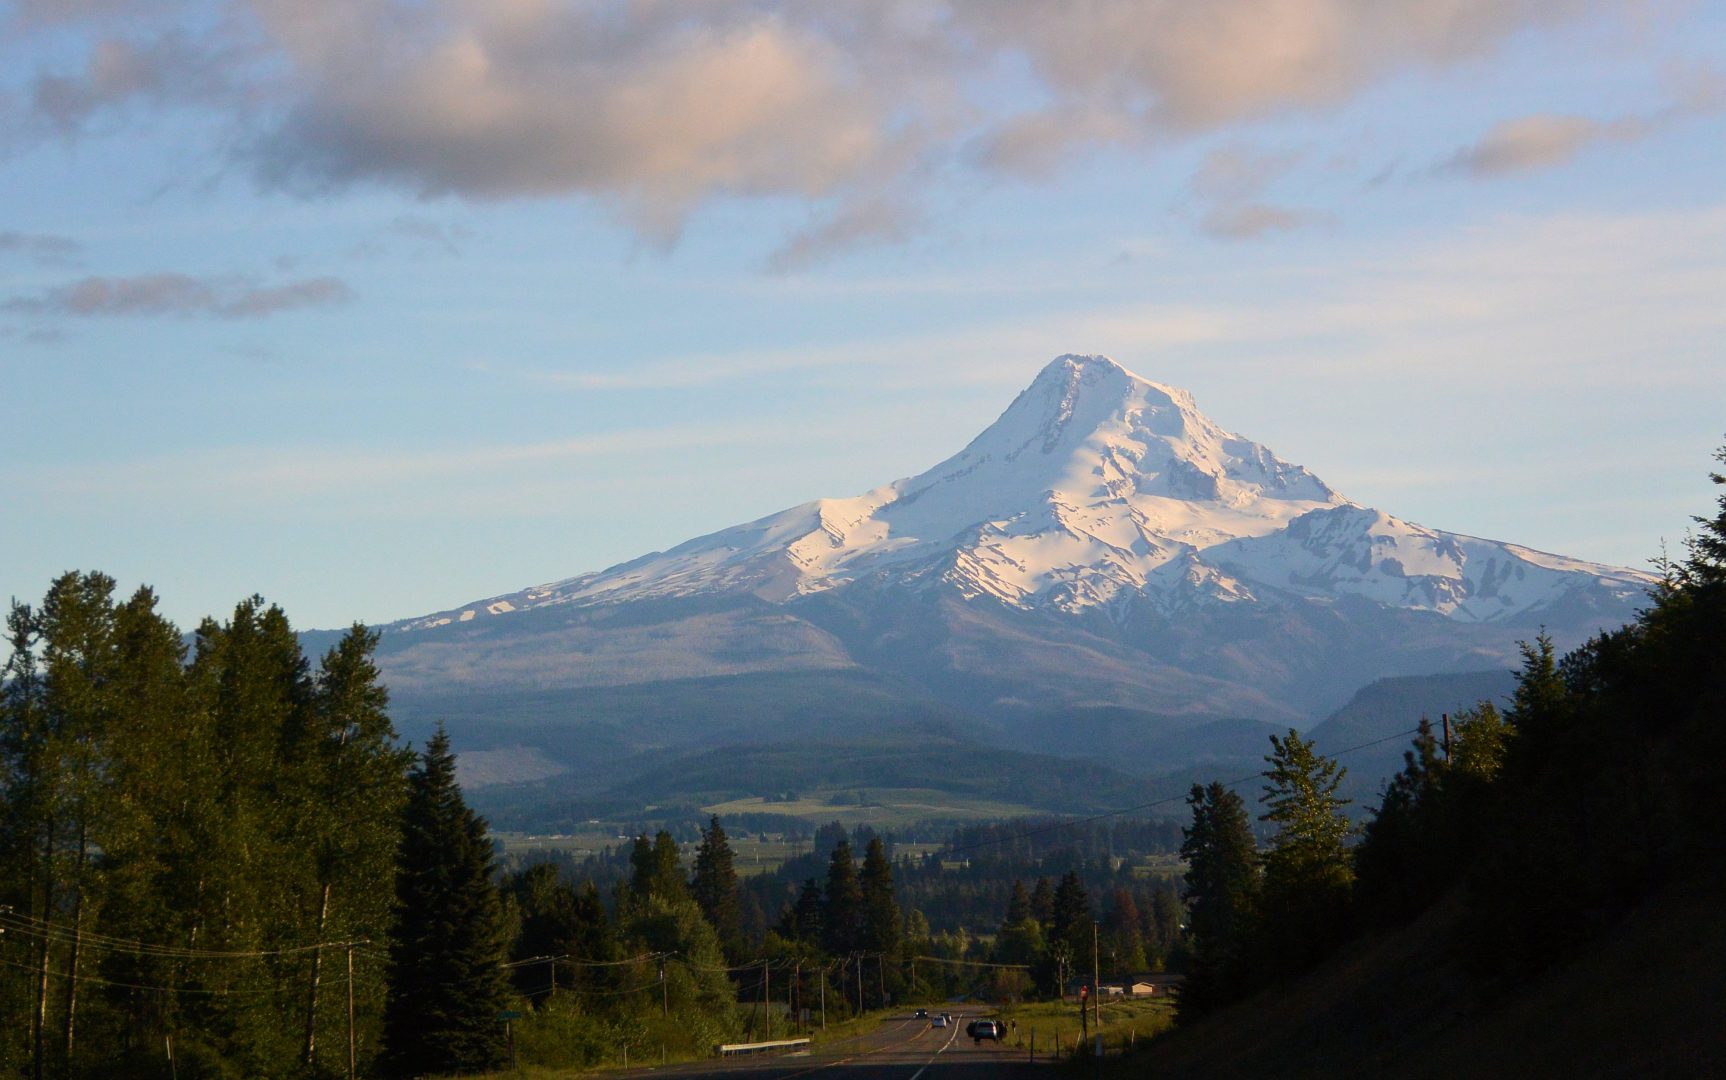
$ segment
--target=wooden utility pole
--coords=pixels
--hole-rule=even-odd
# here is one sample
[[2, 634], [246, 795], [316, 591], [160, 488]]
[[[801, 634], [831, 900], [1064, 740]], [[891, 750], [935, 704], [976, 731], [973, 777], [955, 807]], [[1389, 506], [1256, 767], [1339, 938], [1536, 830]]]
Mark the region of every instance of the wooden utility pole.
[[763, 972], [762, 977], [762, 996], [764, 1016], [764, 1029], [768, 1039], [771, 1039], [771, 1007], [772, 1003], [770, 993], [770, 973], [768, 960], [764, 959], [762, 963]]
[[357, 1072], [357, 1048], [354, 1019], [355, 1015], [353, 976], [353, 943], [349, 942], [346, 946], [347, 977], [346, 981], [347, 1007], [348, 1063], [349, 1080], [355, 1080]]
[[668, 990], [665, 967], [665, 962], [662, 957], [659, 964], [659, 980], [662, 992], [662, 1016], [668, 1018], [669, 1014], [668, 995]]
[[880, 995], [880, 1004], [883, 1009], [887, 1007], [886, 993], [884, 979], [884, 973], [885, 953], [878, 957], [878, 979]]
[[864, 1010], [862, 973], [863, 961], [862, 955], [858, 954], [856, 958], [857, 1007], [858, 1013], [860, 1016]]
[[1092, 991], [1094, 1028], [1100, 1034], [1101, 1030], [1100, 1011], [1101, 992], [1100, 975], [1100, 964], [1099, 931], [1097, 923], [1093, 920], [1093, 978]]
[[820, 998], [821, 1026], [824, 1032], [827, 1028], [827, 1021], [825, 1009], [825, 995], [827, 970], [825, 964], [821, 971]]
[[1449, 713], [1441, 713], [1443, 750], [1447, 764], [1451, 756], [1451, 726]]

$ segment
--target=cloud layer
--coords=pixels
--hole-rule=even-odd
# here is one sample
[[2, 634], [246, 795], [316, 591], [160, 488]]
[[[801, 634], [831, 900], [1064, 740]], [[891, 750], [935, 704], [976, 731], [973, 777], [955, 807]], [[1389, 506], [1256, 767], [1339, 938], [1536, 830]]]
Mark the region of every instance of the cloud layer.
[[[10, 137], [76, 138], [145, 108], [207, 108], [231, 120], [227, 152], [263, 185], [316, 195], [362, 185], [477, 200], [585, 196], [602, 200], [645, 236], [669, 243], [692, 211], [712, 197], [783, 197], [811, 203], [811, 222], [768, 261], [778, 270], [803, 266], [847, 245], [903, 239], [918, 219], [911, 179], [954, 164], [1000, 174], [1047, 177], [1084, 149], [1106, 145], [1143, 148], [1290, 113], [1334, 108], [1392, 73], [1452, 66], [1490, 54], [1515, 33], [1552, 25], [1614, 0], [1096, 0], [1059, 6], [1036, 0], [834, 0], [818, 4], [715, 0], [697, 5], [650, 0], [565, 4], [539, 0], [185, 0], [138, 9], [96, 0], [29, 0], [12, 17], [21, 37], [81, 33], [82, 49], [59, 49], [11, 88]], [[1627, 134], [1572, 118], [1528, 117], [1459, 154], [1456, 169], [1490, 173], [1561, 159], [1586, 143]], [[1200, 224], [1214, 235], [1241, 238], [1308, 223], [1310, 216], [1292, 208], [1237, 197], [1217, 203]]]

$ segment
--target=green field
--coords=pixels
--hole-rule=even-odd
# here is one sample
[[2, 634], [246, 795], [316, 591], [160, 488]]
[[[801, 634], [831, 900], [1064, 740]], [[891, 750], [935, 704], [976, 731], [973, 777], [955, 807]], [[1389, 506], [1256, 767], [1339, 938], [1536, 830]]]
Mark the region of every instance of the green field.
[[808, 819], [816, 823], [837, 821], [848, 826], [867, 824], [878, 827], [932, 820], [977, 821], [1036, 815], [1041, 812], [1027, 805], [981, 798], [971, 798], [927, 788], [869, 788], [865, 793], [866, 803], [862, 805], [834, 801], [835, 797], [844, 798], [849, 792], [814, 792], [791, 801], [770, 801], [763, 797], [737, 798], [703, 807], [704, 811], [721, 815], [744, 813], [772, 813]]

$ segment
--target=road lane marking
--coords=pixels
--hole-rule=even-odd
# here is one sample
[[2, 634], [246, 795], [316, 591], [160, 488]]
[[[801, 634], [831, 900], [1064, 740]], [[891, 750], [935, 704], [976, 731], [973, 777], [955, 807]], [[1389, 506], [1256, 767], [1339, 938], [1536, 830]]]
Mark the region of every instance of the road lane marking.
[[931, 1056], [930, 1061], [924, 1064], [917, 1072], [913, 1074], [910, 1080], [918, 1080], [940, 1054], [944, 1053], [952, 1044], [959, 1032], [956, 1023], [947, 1042]]

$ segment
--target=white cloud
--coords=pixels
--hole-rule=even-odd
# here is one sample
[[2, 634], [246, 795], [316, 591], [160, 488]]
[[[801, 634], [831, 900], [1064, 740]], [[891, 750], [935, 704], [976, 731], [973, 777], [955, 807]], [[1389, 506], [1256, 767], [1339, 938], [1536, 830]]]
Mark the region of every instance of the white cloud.
[[[989, 172], [1046, 177], [1089, 148], [1111, 145], [1140, 149], [1289, 112], [1332, 109], [1398, 71], [1445, 67], [1489, 56], [1516, 32], [1563, 22], [1588, 6], [1581, 0], [1207, 0], [1099, 0], [1064, 6], [1033, 0], [843, 0], [809, 5], [740, 0], [563, 4], [539, 0], [230, 0], [130, 8], [123, 17], [104, 0], [32, 0], [19, 22], [25, 34], [87, 18], [100, 32], [82, 50], [51, 49], [22, 76], [23, 106], [9, 133], [82, 137], [142, 108], [210, 108], [230, 121], [226, 142], [263, 182], [317, 195], [364, 184], [476, 200], [586, 196], [610, 206], [645, 237], [669, 244], [692, 211], [710, 198], [789, 198], [838, 209], [789, 240], [769, 263], [785, 269], [854, 245], [908, 237], [919, 213], [899, 192], [915, 178], [958, 162]], [[1296, 208], [1245, 199], [1210, 222], [1214, 232], [1237, 237], [1292, 226], [1303, 218]]]

